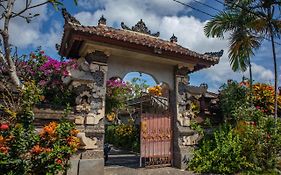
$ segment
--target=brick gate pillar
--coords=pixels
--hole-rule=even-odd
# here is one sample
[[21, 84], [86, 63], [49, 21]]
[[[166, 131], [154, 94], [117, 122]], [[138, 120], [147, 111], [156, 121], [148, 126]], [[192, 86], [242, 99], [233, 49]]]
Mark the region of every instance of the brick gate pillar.
[[103, 118], [105, 114], [105, 100], [106, 86], [107, 64], [108, 56], [99, 51], [95, 51], [82, 58], [78, 58], [78, 68], [70, 70], [71, 77], [69, 80], [71, 89], [72, 87], [76, 94], [75, 104], [76, 102], [75, 111], [75, 123], [80, 132], [78, 136], [80, 140], [80, 148], [77, 155], [73, 156], [71, 160], [72, 168], [68, 171], [68, 175], [81, 175], [104, 174], [104, 155], [103, 151], [104, 137], [104, 125]]
[[176, 67], [175, 74], [175, 83], [174, 102], [175, 100], [174, 109], [174, 114], [173, 131], [174, 139], [173, 137], [174, 144], [173, 165], [178, 168], [183, 169], [187, 169], [187, 162], [192, 158], [192, 154], [194, 147], [196, 141], [199, 136], [195, 131], [191, 129], [191, 120], [194, 115], [191, 106], [192, 106], [191, 95], [187, 90], [187, 87], [189, 83], [189, 78], [188, 74], [189, 70], [187, 67]]

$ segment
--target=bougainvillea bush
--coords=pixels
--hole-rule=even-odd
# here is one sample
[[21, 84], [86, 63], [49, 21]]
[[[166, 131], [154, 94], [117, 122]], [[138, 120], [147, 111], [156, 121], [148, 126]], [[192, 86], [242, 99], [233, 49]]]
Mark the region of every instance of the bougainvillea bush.
[[[35, 81], [36, 85], [42, 90], [42, 99], [41, 104], [48, 104], [54, 106], [59, 106], [64, 107], [68, 104], [73, 105], [74, 101], [74, 95], [73, 93], [62, 80], [64, 77], [69, 76], [69, 72], [67, 70], [68, 67], [76, 68], [77, 64], [74, 60], [62, 61], [57, 60], [46, 55], [44, 51], [39, 49], [32, 53], [27, 57], [26, 55], [24, 58], [16, 60], [17, 73], [19, 77], [22, 82], [31, 81]], [[8, 70], [0, 63], [0, 70], [1, 78], [3, 79], [7, 78]]]
[[126, 100], [128, 99], [130, 94], [131, 94], [132, 90], [131, 86], [127, 83], [119, 79], [115, 79], [113, 80], [108, 80], [106, 83], [106, 88], [107, 86], [106, 93], [106, 114], [110, 113], [116, 110], [124, 108], [126, 104]]
[[0, 112], [1, 116], [0, 121], [0, 166], [1, 174], [50, 174], [57, 174], [60, 172], [65, 172], [68, 167], [67, 161], [73, 153], [75, 153], [79, 145], [79, 141], [76, 136], [78, 131], [75, 129], [74, 124], [63, 119], [59, 122], [52, 122], [44, 127], [40, 132], [36, 131], [33, 124], [34, 118], [33, 108], [35, 104], [39, 102], [42, 96], [42, 91], [36, 85], [34, 81], [30, 82], [26, 81], [23, 88], [19, 89], [15, 92], [10, 91], [1, 84], [3, 91], [0, 95], [2, 100], [0, 107]]

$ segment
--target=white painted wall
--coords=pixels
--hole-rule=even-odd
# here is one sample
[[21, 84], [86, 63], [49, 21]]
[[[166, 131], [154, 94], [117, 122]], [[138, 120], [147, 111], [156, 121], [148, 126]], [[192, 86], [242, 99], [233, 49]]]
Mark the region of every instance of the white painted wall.
[[142, 60], [140, 59], [123, 57], [111, 55], [109, 58], [108, 63], [108, 73], [107, 78], [109, 79], [112, 77], [119, 77], [124, 78], [127, 73], [132, 72], [142, 72], [148, 74], [149, 74], [153, 77], [154, 77], [157, 82], [157, 83], [164, 82], [168, 83], [170, 89], [173, 89], [174, 85], [174, 77], [173, 66], [168, 64], [158, 63], [154, 61]]

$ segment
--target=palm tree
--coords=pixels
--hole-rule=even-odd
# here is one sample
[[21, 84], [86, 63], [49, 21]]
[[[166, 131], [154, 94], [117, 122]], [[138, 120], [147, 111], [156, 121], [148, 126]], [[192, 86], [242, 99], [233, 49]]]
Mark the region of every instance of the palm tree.
[[274, 65], [275, 81], [274, 85], [275, 89], [275, 94], [274, 117], [277, 118], [277, 77], [278, 79], [277, 70], [277, 63], [276, 58], [274, 37], [279, 36], [280, 32], [281, 25], [281, 21], [273, 18], [275, 17], [274, 10], [277, 5], [280, 9], [281, 2], [276, 0], [229, 0], [225, 1], [226, 11], [217, 15], [206, 24], [205, 29], [205, 33], [207, 37], [216, 37], [223, 38], [225, 33], [228, 32], [229, 34], [230, 45], [229, 52], [229, 57], [232, 68], [235, 71], [240, 70], [245, 71], [249, 65], [250, 77], [250, 83], [252, 87], [252, 76], [250, 57], [254, 55], [254, 50], [259, 48], [261, 44], [262, 40], [266, 39], [268, 35], [272, 44], [272, 48]]
[[220, 13], [210, 20], [206, 25], [204, 29], [205, 34], [207, 37], [211, 37], [224, 38], [227, 33], [230, 44], [229, 47], [229, 52], [228, 57], [233, 71], [240, 71], [245, 72], [249, 66], [250, 80], [250, 91], [252, 94], [252, 81], [253, 83], [251, 64], [251, 57], [254, 56], [254, 50], [259, 48], [261, 44], [261, 38], [256, 36], [252, 34], [253, 29], [252, 21], [255, 21], [257, 17], [240, 8], [232, 9], [234, 8], [227, 8], [225, 11]]

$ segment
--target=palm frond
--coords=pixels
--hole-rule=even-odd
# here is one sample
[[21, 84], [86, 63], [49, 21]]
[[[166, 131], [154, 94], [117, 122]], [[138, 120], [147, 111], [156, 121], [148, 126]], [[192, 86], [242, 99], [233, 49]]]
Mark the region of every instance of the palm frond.
[[221, 12], [213, 18], [205, 25], [204, 30], [205, 34], [207, 37], [211, 37], [224, 38], [224, 33], [235, 29], [237, 25], [236, 25], [235, 21], [237, 21], [237, 15], [232, 13], [225, 12]]
[[248, 32], [244, 30], [245, 31], [241, 31], [237, 30], [239, 31], [234, 31], [231, 36], [230, 41], [229, 58], [231, 66], [234, 72], [239, 70], [245, 72], [247, 69], [250, 57], [254, 55], [254, 50], [260, 47], [260, 39], [257, 37], [252, 35]]

